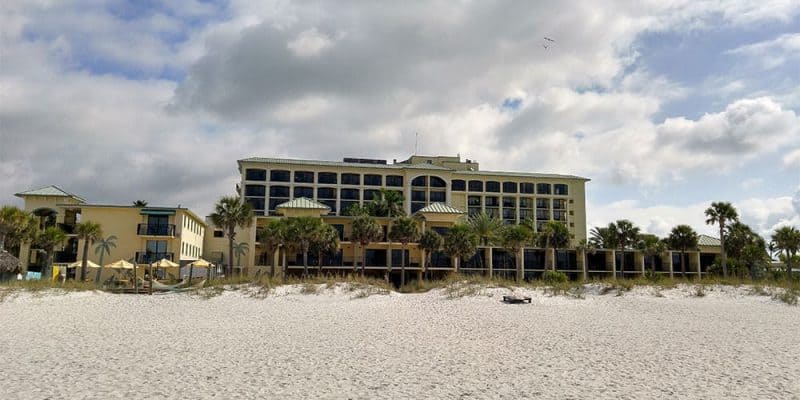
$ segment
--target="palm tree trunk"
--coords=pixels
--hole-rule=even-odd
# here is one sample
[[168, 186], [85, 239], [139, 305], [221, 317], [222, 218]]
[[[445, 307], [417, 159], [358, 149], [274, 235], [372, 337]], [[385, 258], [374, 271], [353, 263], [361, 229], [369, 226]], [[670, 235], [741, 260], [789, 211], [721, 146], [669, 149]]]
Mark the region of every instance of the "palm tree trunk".
[[[275, 272], [275, 251], [271, 251], [273, 252], [270, 252], [270, 277], [271, 279], [274, 278]], [[279, 248], [278, 251], [279, 253]]]
[[303, 249], [303, 259], [304, 269], [303, 278], [307, 278], [308, 276], [308, 246], [304, 244]]
[[87, 237], [85, 240], [84, 238], [84, 247], [83, 251], [81, 269], [81, 273], [80, 277], [81, 281], [84, 281], [86, 276], [87, 270], [88, 253], [89, 247], [89, 241]]
[[322, 251], [318, 251], [318, 275], [321, 276], [322, 274], [322, 268], [323, 262], [322, 258], [323, 254]]
[[365, 275], [365, 266], [366, 262], [365, 258], [366, 254], [366, 245], [362, 245], [362, 255], [361, 276], [364, 277]]
[[282, 250], [282, 256], [281, 254], [282, 259], [283, 279], [284, 282], [288, 281], [287, 280], [287, 272], [288, 268], [287, 261], [287, 254], [286, 256], [287, 249], [284, 247]]
[[233, 275], [233, 257], [234, 235], [234, 229], [233, 228], [229, 229], [229, 245], [228, 247], [229, 251], [228, 258], [229, 263], [226, 274], [228, 278], [229, 277]]
[[401, 248], [401, 287], [405, 286], [405, 276], [406, 278], [405, 269], [405, 265], [406, 267], [405, 260], [405, 250], [406, 244], [404, 243]]
[[685, 253], [685, 252], [682, 248], [681, 255], [681, 273], [683, 278], [686, 278]]
[[725, 247], [724, 224], [720, 223], [720, 231], [721, 253], [721, 259], [723, 270], [723, 278], [727, 278], [728, 273], [727, 266], [727, 256]]

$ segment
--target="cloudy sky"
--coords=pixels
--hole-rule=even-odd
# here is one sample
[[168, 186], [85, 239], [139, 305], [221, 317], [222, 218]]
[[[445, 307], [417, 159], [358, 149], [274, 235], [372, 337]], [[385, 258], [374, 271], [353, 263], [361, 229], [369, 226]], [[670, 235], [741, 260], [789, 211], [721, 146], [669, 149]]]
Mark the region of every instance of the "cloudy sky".
[[220, 195], [232, 193], [238, 177], [236, 159], [261, 156], [338, 160], [345, 156], [400, 159], [414, 152], [414, 133], [419, 132], [419, 154], [456, 154], [478, 160], [483, 169], [579, 174], [593, 179], [588, 185], [589, 226], [600, 225], [619, 218], [630, 218], [648, 232], [664, 235], [674, 224], [689, 223], [702, 233], [715, 232], [704, 224], [703, 211], [712, 200], [733, 201], [745, 221], [764, 233], [781, 224], [800, 224], [800, 3], [796, 0], [690, 0], [537, 2], [517, 1], [348, 2], [171, 0], [165, 6], [148, 1], [4, 0], [0, 12], [0, 203], [20, 204], [13, 193], [53, 183], [96, 202], [126, 203], [143, 198], [155, 205], [185, 205], [204, 215]]

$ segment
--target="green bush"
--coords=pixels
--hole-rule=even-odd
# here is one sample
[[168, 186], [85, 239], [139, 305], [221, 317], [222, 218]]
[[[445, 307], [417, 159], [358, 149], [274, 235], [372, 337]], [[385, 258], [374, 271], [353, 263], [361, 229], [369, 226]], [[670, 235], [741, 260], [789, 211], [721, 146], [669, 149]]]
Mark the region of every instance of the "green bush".
[[548, 284], [554, 284], [567, 282], [569, 279], [567, 275], [564, 272], [548, 270], [543, 273], [542, 277], [542, 281]]

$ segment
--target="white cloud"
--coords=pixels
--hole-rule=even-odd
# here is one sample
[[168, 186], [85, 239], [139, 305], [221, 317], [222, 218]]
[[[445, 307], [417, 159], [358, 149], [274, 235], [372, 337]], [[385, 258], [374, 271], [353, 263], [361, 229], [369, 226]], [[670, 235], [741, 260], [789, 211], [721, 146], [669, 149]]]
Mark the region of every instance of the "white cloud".
[[328, 50], [332, 46], [333, 42], [329, 36], [319, 33], [316, 28], [313, 28], [302, 32], [295, 38], [287, 43], [287, 48], [293, 52], [297, 57], [312, 57], [320, 55], [324, 51]]
[[795, 33], [791, 34], [783, 34], [774, 39], [741, 46], [727, 52], [732, 54], [743, 55], [752, 58], [766, 69], [776, 68], [789, 62], [797, 62], [800, 58], [800, 33]]
[[799, 148], [785, 154], [782, 159], [784, 167], [791, 168], [800, 169], [800, 148]]

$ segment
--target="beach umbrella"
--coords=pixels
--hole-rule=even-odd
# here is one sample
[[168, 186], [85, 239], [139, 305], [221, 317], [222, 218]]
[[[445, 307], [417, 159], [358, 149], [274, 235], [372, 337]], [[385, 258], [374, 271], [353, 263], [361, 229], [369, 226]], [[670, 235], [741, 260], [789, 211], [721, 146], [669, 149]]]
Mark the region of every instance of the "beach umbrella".
[[[82, 261], [77, 261], [67, 265], [66, 268], [80, 268], [82, 265]], [[101, 266], [89, 260], [87, 260], [87, 267], [90, 268], [102, 268]]]
[[122, 259], [115, 262], [108, 264], [104, 266], [105, 268], [118, 269], [129, 269], [133, 270], [134, 280], [134, 290], [138, 295], [138, 283], [136, 273], [136, 265], [123, 259]]
[[148, 290], [149, 294], [152, 294], [152, 285], [153, 287], [152, 281], [154, 278], [153, 272], [153, 268], [172, 268], [179, 267], [179, 264], [173, 262], [163, 257], [162, 259], [150, 264], [150, 277], [151, 283]]
[[209, 268], [214, 265], [213, 264], [201, 258], [189, 264], [190, 269], [189, 272], [189, 282], [191, 282], [192, 274], [193, 267], [205, 268]]

